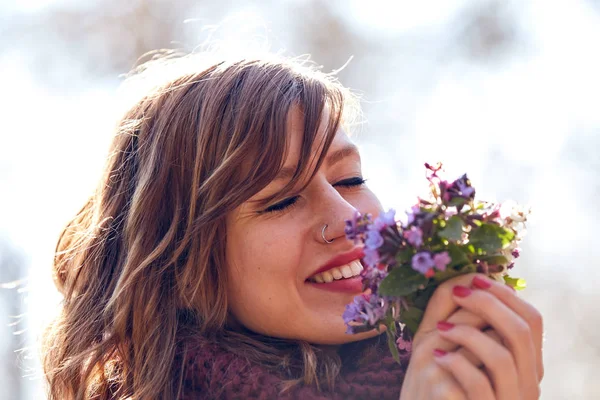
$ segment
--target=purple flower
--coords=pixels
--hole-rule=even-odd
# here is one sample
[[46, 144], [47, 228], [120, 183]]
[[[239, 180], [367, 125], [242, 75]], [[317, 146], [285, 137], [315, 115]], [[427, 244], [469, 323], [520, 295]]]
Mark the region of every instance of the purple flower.
[[363, 296], [356, 296], [352, 303], [346, 305], [345, 310], [342, 316], [346, 325], [350, 322], [359, 322], [361, 319], [361, 301], [363, 301], [359, 299]]
[[455, 181], [454, 184], [460, 193], [462, 197], [470, 198], [474, 197], [475, 191], [475, 190], [471, 185], [469, 180], [466, 174], [464, 174], [464, 175]]
[[384, 240], [382, 236], [378, 230], [368, 230], [366, 236], [365, 242], [365, 247], [373, 250], [379, 248], [384, 242]]
[[354, 329], [350, 324], [351, 322], [363, 324], [367, 324], [374, 327], [386, 314], [388, 306], [385, 300], [375, 294], [354, 296], [354, 301], [346, 306], [345, 310], [342, 316], [347, 326], [347, 330], [346, 333], [354, 333]]
[[419, 252], [413, 256], [412, 261], [412, 268], [417, 271], [423, 274], [427, 274], [435, 265], [435, 264], [429, 252]]
[[375, 249], [372, 249], [368, 247], [364, 249], [364, 254], [363, 261], [368, 265], [366, 266], [372, 267], [376, 266], [379, 262], [380, 258], [379, 252]]
[[433, 262], [434, 262], [436, 268], [440, 271], [445, 271], [447, 266], [451, 261], [451, 259], [448, 253], [449, 252], [444, 251], [444, 252], [436, 254], [433, 258]]
[[421, 229], [417, 227], [413, 226], [408, 231], [404, 231], [403, 234], [404, 238], [412, 245], [416, 247], [422, 246], [423, 242], [423, 233]]
[[381, 282], [388, 274], [388, 273], [385, 269], [381, 269], [377, 267], [368, 266], [361, 274], [363, 280], [362, 280], [364, 288], [370, 288], [372, 292], [376, 292]]
[[411, 210], [406, 212], [407, 216], [407, 226], [411, 224], [415, 221], [416, 217], [416, 214], [420, 213], [420, 207], [417, 203], [417, 205], [412, 206]]
[[380, 230], [388, 226], [393, 226], [396, 224], [395, 217], [395, 210], [390, 208], [387, 212], [383, 212], [379, 214], [374, 223], [382, 227], [378, 229]]
[[512, 251], [511, 255], [515, 258], [516, 258], [520, 257], [520, 253], [521, 249], [520, 248], [516, 248]]
[[356, 243], [364, 239], [364, 234], [367, 230], [371, 224], [371, 217], [369, 214], [363, 215], [356, 210], [353, 218], [345, 221], [345, 232], [347, 239], [352, 240]]

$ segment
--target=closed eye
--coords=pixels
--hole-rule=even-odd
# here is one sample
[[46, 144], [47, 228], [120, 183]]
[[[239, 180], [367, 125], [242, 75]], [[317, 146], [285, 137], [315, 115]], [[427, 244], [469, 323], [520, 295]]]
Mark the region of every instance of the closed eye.
[[295, 196], [290, 198], [282, 200], [282, 201], [275, 204], [265, 209], [262, 213], [266, 213], [282, 211], [287, 209], [293, 206], [297, 201], [299, 197], [300, 196]]
[[[289, 209], [293, 207], [296, 203], [299, 198], [298, 195], [283, 200], [275, 204], [270, 206], [259, 213], [271, 213], [284, 211]], [[357, 187], [362, 185], [367, 181], [361, 177], [353, 177], [335, 183], [333, 186], [336, 187], [340, 187], [348, 188]]]
[[366, 181], [366, 180], [361, 177], [351, 177], [353, 178], [346, 179], [338, 182], [333, 185], [335, 187], [339, 186], [346, 187], [355, 187], [363, 185]]

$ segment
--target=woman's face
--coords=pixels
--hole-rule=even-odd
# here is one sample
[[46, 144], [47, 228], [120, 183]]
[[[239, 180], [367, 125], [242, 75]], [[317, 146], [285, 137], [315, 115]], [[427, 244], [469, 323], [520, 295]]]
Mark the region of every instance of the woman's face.
[[[381, 206], [377, 198], [362, 182], [361, 161], [357, 150], [344, 131], [339, 129], [322, 165], [306, 188], [296, 197], [292, 194], [284, 200], [260, 209], [255, 201], [276, 193], [289, 181], [289, 176], [274, 180], [268, 186], [227, 216], [227, 245], [226, 252], [229, 281], [228, 293], [230, 310], [239, 322], [252, 331], [275, 337], [305, 340], [317, 344], [340, 344], [376, 336], [376, 330], [356, 335], [348, 335], [342, 317], [346, 305], [362, 292], [359, 279], [335, 280], [331, 283], [314, 283], [308, 279], [324, 267], [335, 265], [348, 276], [348, 269], [343, 267], [359, 257], [360, 249], [351, 241], [346, 239], [344, 234], [345, 220], [352, 218], [355, 212], [379, 214]], [[283, 168], [290, 167], [293, 172], [299, 156], [303, 124], [298, 112], [292, 112], [288, 124], [291, 145]], [[324, 243], [321, 230], [326, 223], [325, 237], [333, 243]], [[325, 132], [321, 128], [316, 143]], [[340, 275], [331, 269], [332, 275]]]

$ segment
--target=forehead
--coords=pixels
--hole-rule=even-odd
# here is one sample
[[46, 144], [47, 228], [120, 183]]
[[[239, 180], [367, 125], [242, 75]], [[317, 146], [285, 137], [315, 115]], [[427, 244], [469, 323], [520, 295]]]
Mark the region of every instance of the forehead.
[[[288, 118], [286, 127], [288, 138], [288, 146], [284, 165], [289, 166], [296, 165], [299, 157], [302, 144], [304, 126], [304, 122], [301, 110], [297, 107], [293, 107], [290, 111]], [[312, 145], [312, 154], [316, 158], [321, 152], [322, 145], [325, 138], [326, 130], [329, 117], [329, 109], [325, 106], [317, 134]], [[346, 132], [339, 126], [329, 149], [328, 153], [351, 144], [353, 144]]]

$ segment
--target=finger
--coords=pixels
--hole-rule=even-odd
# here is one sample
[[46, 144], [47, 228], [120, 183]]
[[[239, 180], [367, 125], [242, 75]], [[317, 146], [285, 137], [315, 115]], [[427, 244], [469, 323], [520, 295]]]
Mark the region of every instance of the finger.
[[[425, 333], [435, 331], [437, 322], [448, 319], [458, 308], [458, 306], [454, 299], [452, 292], [452, 288], [456, 285], [463, 285], [467, 286], [471, 284], [473, 278], [476, 274], [472, 273], [470, 274], [466, 274], [449, 280], [441, 284], [437, 287], [429, 301], [421, 322], [419, 328], [418, 333]], [[416, 342], [417, 337], [415, 337]]]
[[509, 308], [519, 315], [527, 324], [531, 331], [536, 353], [536, 362], [538, 382], [542, 380], [544, 372], [542, 351], [543, 337], [543, 318], [541, 314], [535, 307], [519, 297], [513, 289], [504, 284], [492, 280], [479, 274], [473, 277], [472, 285], [476, 288], [488, 291], [493, 294]]
[[[445, 321], [455, 325], [467, 325], [475, 327], [481, 330], [485, 329], [488, 325], [487, 322], [477, 315], [465, 309], [458, 309]], [[481, 366], [482, 362], [469, 351], [461, 348], [456, 343], [440, 338], [435, 344], [436, 347], [448, 351], [456, 351], [460, 352], [470, 361], [477, 366]], [[439, 325], [435, 326], [439, 328]]]
[[454, 291], [455, 301], [462, 307], [471, 311], [485, 319], [490, 325], [495, 330], [502, 336], [508, 348], [512, 353], [515, 360], [520, 382], [521, 391], [525, 398], [532, 398], [539, 390], [539, 382], [537, 376], [536, 355], [531, 331], [529, 325], [517, 314], [495, 296], [486, 290], [472, 290], [463, 286], [455, 286]]
[[[485, 368], [484, 362], [477, 355], [472, 352], [467, 348], [459, 345], [453, 342], [456, 349], [455, 351], [461, 354], [469, 361], [474, 365], [479, 368]], [[502, 340], [501, 336], [496, 333], [493, 329], [489, 329], [482, 332], [484, 334], [493, 340], [500, 345], [504, 346], [503, 340]], [[444, 338], [446, 342], [448, 340]]]
[[479, 330], [469, 326], [463, 325], [459, 325], [451, 327], [448, 323], [443, 330], [440, 330], [440, 334], [445, 338], [454, 342], [469, 350], [481, 360], [489, 373], [498, 399], [515, 399], [519, 397], [519, 382], [515, 362], [511, 353], [507, 348], [495, 341], [489, 336]]
[[483, 372], [474, 366], [464, 357], [460, 354], [453, 352], [446, 352], [440, 349], [436, 349], [435, 355], [435, 359], [439, 366], [450, 373], [461, 386], [467, 395], [468, 399], [475, 400], [495, 400], [494, 394], [489, 380]]

